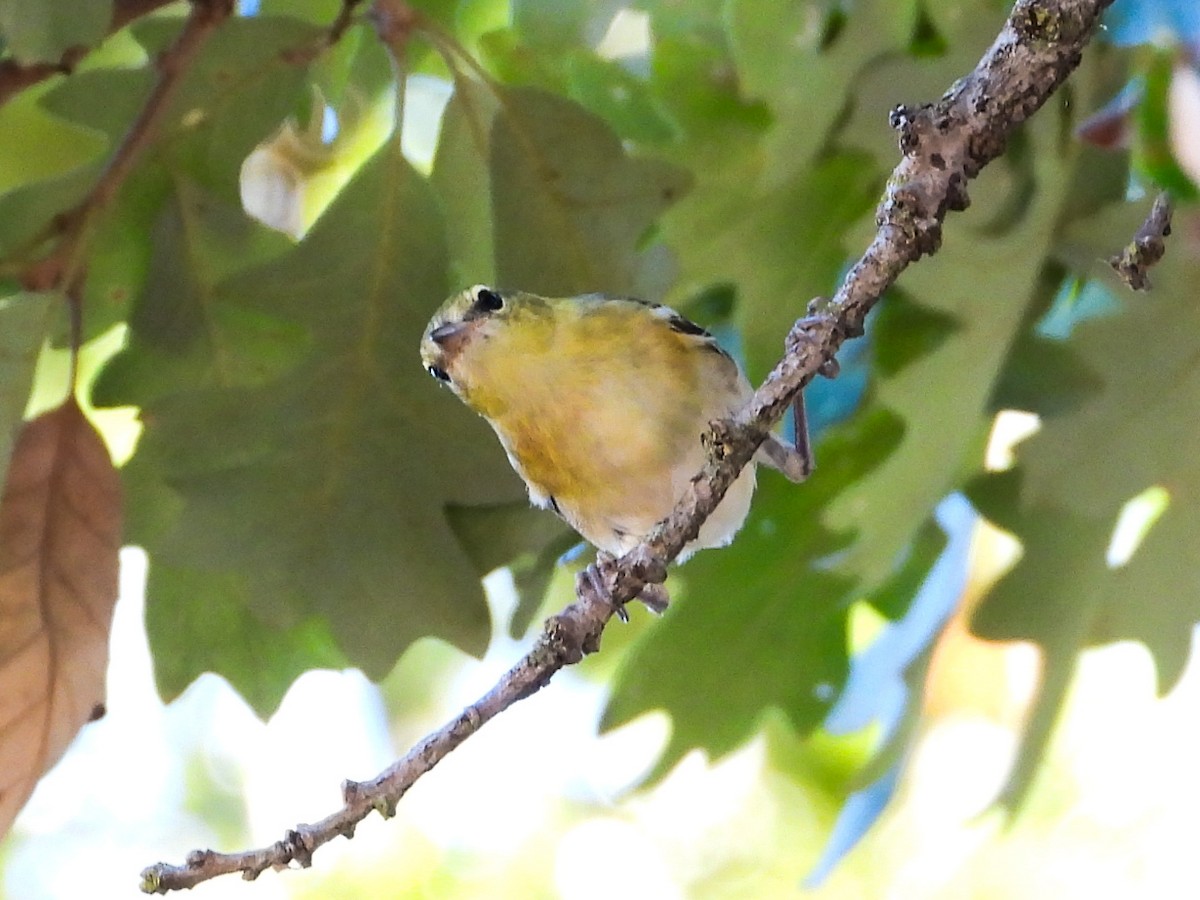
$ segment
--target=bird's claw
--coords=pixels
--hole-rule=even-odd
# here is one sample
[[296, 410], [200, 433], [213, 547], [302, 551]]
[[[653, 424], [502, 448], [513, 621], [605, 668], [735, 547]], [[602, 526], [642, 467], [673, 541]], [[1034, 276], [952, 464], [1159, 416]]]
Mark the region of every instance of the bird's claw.
[[614, 601], [605, 583], [599, 568], [602, 559], [598, 554], [597, 561], [589, 564], [576, 575], [576, 593], [581, 596], [586, 593], [591, 594], [594, 599], [602, 601], [612, 607], [616, 616], [624, 622], [629, 622], [629, 616], [624, 604]]
[[[595, 561], [580, 571], [576, 577], [576, 594], [585, 592], [589, 593], [613, 607], [615, 615], [623, 622], [629, 622], [629, 615], [625, 603], [614, 601], [605, 583], [600, 567], [610, 563], [616, 558], [611, 554], [599, 550]], [[636, 598], [654, 613], [661, 615], [669, 607], [669, 594], [664, 584], [647, 581]], [[641, 560], [635, 563], [635, 569], [642, 568], [636, 573], [642, 578], [659, 575], [665, 579], [665, 566], [652, 557], [649, 561]]]

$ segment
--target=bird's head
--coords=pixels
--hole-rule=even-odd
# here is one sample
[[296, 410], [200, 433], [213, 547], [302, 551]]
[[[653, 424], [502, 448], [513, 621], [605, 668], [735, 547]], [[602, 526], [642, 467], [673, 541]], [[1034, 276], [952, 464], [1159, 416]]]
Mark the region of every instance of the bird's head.
[[517, 291], [504, 291], [484, 285], [475, 285], [448, 298], [433, 316], [426, 329], [421, 344], [421, 363], [434, 378], [450, 387], [468, 404], [482, 411], [484, 397], [519, 382], [522, 359], [529, 360], [530, 342], [544, 341], [553, 324], [549, 302], [543, 298]]

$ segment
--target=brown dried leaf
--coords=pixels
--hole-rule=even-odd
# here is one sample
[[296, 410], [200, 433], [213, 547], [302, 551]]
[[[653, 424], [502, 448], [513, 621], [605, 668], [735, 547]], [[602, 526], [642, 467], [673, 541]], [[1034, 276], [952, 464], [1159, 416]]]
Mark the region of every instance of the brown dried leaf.
[[121, 498], [119, 478], [103, 442], [73, 399], [25, 425], [16, 442], [0, 507], [0, 837], [6, 833], [43, 773], [59, 759], [81, 727], [102, 713], [109, 635], [118, 587], [118, 554], [121, 536]]

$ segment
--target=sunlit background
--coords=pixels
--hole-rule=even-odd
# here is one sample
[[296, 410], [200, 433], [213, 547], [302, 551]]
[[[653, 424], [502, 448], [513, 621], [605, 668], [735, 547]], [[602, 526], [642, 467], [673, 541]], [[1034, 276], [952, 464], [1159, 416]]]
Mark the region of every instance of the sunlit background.
[[[466, 897], [661, 898], [688, 897], [1103, 898], [1195, 896], [1195, 809], [1200, 797], [1200, 682], [1194, 662], [1168, 697], [1156, 698], [1154, 664], [1140, 644], [1121, 644], [1086, 652], [1033, 794], [1015, 820], [991, 807], [1008, 771], [1039, 663], [1036, 648], [978, 642], [954, 619], [938, 647], [929, 670], [927, 717], [902, 774], [896, 800], [875, 828], [817, 887], [808, 887], [838, 814], [833, 790], [872, 739], [872, 724], [856, 735], [800, 743], [782, 726], [767, 722], [764, 735], [716, 765], [694, 752], [658, 784], [637, 790], [668, 732], [665, 717], [650, 716], [603, 737], [595, 733], [605, 690], [589, 671], [566, 671], [544, 690], [485, 727], [410, 791], [392, 821], [371, 816], [351, 841], [338, 840], [321, 850], [313, 870], [266, 873], [252, 884], [228, 877], [197, 887], [196, 897]], [[190, 849], [270, 844], [296, 823], [320, 818], [338, 806], [341, 779], [369, 777], [489, 687], [523, 653], [523, 644], [497, 632], [487, 657], [478, 662], [431, 640], [413, 646], [382, 686], [373, 686], [356, 672], [315, 671], [296, 681], [277, 714], [264, 724], [218, 676], [205, 676], [169, 707], [158, 701], [142, 622], [145, 555], [131, 547], [122, 555], [122, 591], [113, 631], [108, 715], [86, 729], [61, 763], [45, 778], [21, 816], [3, 854], [4, 896], [13, 900], [78, 897], [82, 878], [91, 897], [136, 897], [140, 868], [161, 859], [179, 863]], [[1012, 550], [1007, 540], [978, 526], [965, 503], [950, 499], [940, 513], [956, 536], [929, 580], [984, 576]], [[861, 629], [869, 638], [857, 667], [902, 667], [906, 658], [905, 622], [881, 629], [863, 613]], [[487, 580], [496, 621], [504, 621], [513, 599], [505, 572]], [[649, 615], [638, 611], [633, 628], [648, 626]], [[979, 577], [964, 583], [968, 605]]]
[[[857, 653], [849, 684], [821, 734], [802, 742], [781, 722], [767, 720], [758, 739], [716, 763], [694, 751], [659, 782], [645, 783], [670, 730], [666, 716], [648, 716], [604, 736], [596, 734], [612, 664], [600, 654], [492, 722], [416, 785], [390, 821], [369, 817], [352, 841], [338, 840], [319, 851], [313, 870], [265, 873], [251, 884], [229, 876], [197, 887], [193, 896], [243, 898], [677, 898], [1187, 898], [1200, 896], [1196, 859], [1200, 792], [1200, 684], [1195, 659], [1168, 696], [1156, 697], [1155, 666], [1143, 645], [1123, 643], [1085, 652], [1034, 788], [1015, 817], [994, 804], [1012, 765], [1041, 662], [1035, 646], [986, 644], [968, 634], [964, 619], [982, 590], [1014, 556], [1014, 541], [981, 524], [963, 499], [951, 496], [938, 511], [951, 542], [907, 617], [891, 624], [863, 606], [847, 639]], [[378, 687], [356, 672], [315, 671], [298, 679], [275, 715], [263, 723], [222, 678], [205, 675], [169, 707], [158, 700], [143, 623], [146, 556], [127, 547], [112, 639], [106, 717], [87, 727], [59, 765], [43, 779], [0, 851], [1, 894], [10, 900], [138, 896], [139, 871], [155, 861], [181, 862], [193, 848], [235, 849], [272, 843], [294, 824], [324, 817], [340, 805], [340, 781], [370, 777], [488, 688], [528, 647], [503, 627], [515, 602], [507, 572], [496, 572], [486, 581], [496, 629], [486, 658], [477, 661], [431, 639], [412, 647]], [[920, 734], [894, 770], [853, 775], [903, 714], [906, 675], [930, 635], [945, 624], [945, 631], [923, 672], [926, 701]], [[427, 76], [410, 78], [404, 135], [406, 156], [427, 169], [450, 84]], [[269, 166], [242, 171], [247, 206], [284, 229], [312, 210]], [[118, 459], [127, 458], [137, 435], [133, 411], [103, 411], [95, 415]], [[635, 51], [646, 36], [635, 13], [618, 18], [600, 43], [613, 58]], [[993, 437], [994, 468], [1035, 423], [1005, 414]], [[1109, 564], [1119, 565], [1154, 512], [1154, 495], [1115, 538]], [[614, 624], [605, 639], [618, 647], [654, 620], [639, 608], [629, 626]], [[874, 828], [843, 857], [859, 828], [894, 790], [894, 799]], [[91, 370], [123, 340], [119, 329], [91, 347]], [[322, 120], [322, 139], [334, 140], [340, 125], [332, 112]], [[554, 597], [566, 597], [571, 576], [563, 570]], [[846, 784], [861, 790], [841, 814]], [[64, 365], [48, 352], [45, 367]]]

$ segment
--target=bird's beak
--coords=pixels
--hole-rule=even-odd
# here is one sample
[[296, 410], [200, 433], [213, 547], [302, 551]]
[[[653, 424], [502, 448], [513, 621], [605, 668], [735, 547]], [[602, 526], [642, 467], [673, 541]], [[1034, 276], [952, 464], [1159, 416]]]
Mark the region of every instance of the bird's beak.
[[432, 330], [429, 335], [430, 339], [449, 353], [454, 353], [465, 334], [466, 328], [465, 323], [445, 323]]
[[450, 322], [436, 326], [427, 333], [422, 345], [422, 358], [425, 365], [433, 364], [443, 368], [448, 368], [465, 346], [472, 330], [469, 322]]

